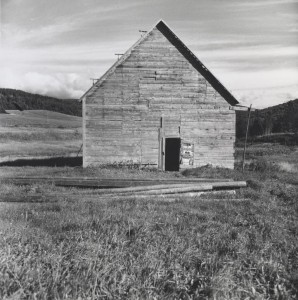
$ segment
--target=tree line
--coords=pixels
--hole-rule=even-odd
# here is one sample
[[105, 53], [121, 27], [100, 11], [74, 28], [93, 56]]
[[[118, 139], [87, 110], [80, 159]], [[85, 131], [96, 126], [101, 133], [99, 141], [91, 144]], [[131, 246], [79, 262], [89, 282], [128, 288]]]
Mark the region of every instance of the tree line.
[[[298, 99], [296, 99], [291, 101], [278, 105], [254, 111], [251, 112], [250, 124], [248, 133], [250, 137], [264, 136], [268, 136], [274, 134], [289, 133], [298, 134]], [[236, 111], [236, 134], [237, 138], [241, 138], [245, 137], [248, 116], [248, 112], [242, 111]]]
[[76, 116], [82, 116], [82, 105], [78, 100], [74, 99], [69, 99], [63, 100], [52, 97], [44, 96], [38, 94], [34, 94], [26, 92], [20, 90], [0, 88], [0, 113], [5, 113], [5, 110], [48, 110]]

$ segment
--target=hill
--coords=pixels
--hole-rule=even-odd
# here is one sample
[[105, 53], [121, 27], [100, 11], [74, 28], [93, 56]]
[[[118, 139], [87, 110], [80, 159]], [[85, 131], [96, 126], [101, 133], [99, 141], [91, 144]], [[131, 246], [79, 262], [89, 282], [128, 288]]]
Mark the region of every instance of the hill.
[[[297, 138], [298, 132], [298, 99], [296, 99], [282, 104], [251, 112], [251, 115], [249, 131], [249, 136], [252, 137], [273, 135], [277, 136], [282, 134], [293, 135]], [[245, 136], [248, 113], [243, 111], [237, 111], [236, 118], [236, 132], [237, 138], [242, 138]]]
[[34, 94], [26, 92], [20, 90], [0, 88], [0, 113], [5, 113], [6, 110], [47, 110], [75, 116], [81, 116], [82, 112], [81, 103], [74, 99], [70, 99], [64, 100], [51, 97]]
[[0, 115], [0, 164], [21, 159], [30, 160], [43, 159], [66, 156], [65, 157], [77, 156], [79, 152], [82, 142], [82, 118], [77, 116], [63, 114], [58, 112], [43, 110], [26, 110], [22, 111], [16, 110], [6, 110], [7, 113]]
[[27, 128], [28, 133], [31, 130], [36, 130], [36, 128], [57, 128], [61, 129], [74, 128], [80, 128], [82, 122], [81, 117], [70, 115], [62, 114], [62, 113], [44, 110], [26, 110], [22, 111], [16, 110], [6, 110], [7, 113], [2, 115], [0, 119], [0, 127], [23, 127]]

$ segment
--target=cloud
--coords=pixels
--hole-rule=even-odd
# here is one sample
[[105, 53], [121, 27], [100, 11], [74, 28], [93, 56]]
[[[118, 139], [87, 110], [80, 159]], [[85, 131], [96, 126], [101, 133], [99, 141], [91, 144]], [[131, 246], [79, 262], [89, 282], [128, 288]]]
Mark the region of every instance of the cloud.
[[[80, 76], [74, 73], [69, 73], [65, 74], [61, 73], [49, 74], [33, 72], [29, 72], [22, 74], [11, 69], [1, 69], [0, 78], [0, 87], [19, 89], [29, 92], [61, 98], [74, 98], [78, 99], [82, 96], [88, 86], [90, 86], [90, 79], [83, 76]], [[5, 76], [2, 76], [4, 72]]]
[[279, 45], [265, 46], [254, 46], [250, 47], [246, 45], [246, 46], [239, 47], [235, 49], [225, 49], [214, 50], [208, 51], [208, 55], [212, 56], [216, 56], [217, 54], [226, 58], [244, 57], [248, 59], [256, 57], [261, 58], [269, 57], [271, 58], [280, 56], [289, 57], [293, 56], [298, 57], [298, 46], [289, 46], [283, 47]]
[[71, 22], [67, 23], [65, 22], [58, 24], [50, 24], [45, 26], [41, 26], [33, 29], [24, 28], [10, 24], [3, 25], [3, 29], [2, 30], [3, 34], [3, 38], [5, 39], [6, 44], [19, 46], [22, 45], [27, 45], [28, 48], [32, 47], [32, 45], [37, 44], [51, 44], [51, 41], [58, 35], [68, 31], [72, 28], [73, 24]]
[[[210, 48], [211, 49], [206, 48], [201, 51], [193, 51], [198, 57], [208, 68], [221, 69], [225, 70], [226, 73], [247, 72], [248, 76], [252, 72], [273, 72], [275, 78], [280, 77], [284, 71], [286, 69], [290, 70], [298, 67], [298, 46], [288, 46], [282, 47], [278, 45], [273, 46], [262, 46], [231, 48], [225, 48], [221, 49], [220, 47], [214, 49]], [[298, 84], [298, 79], [296, 75], [295, 79]]]
[[[96, 40], [99, 36], [103, 38], [111, 29], [115, 30], [115, 27], [120, 24], [114, 23], [116, 18], [122, 19], [122, 26], [125, 26], [122, 16], [142, 4], [138, 1], [130, 1], [126, 2], [101, 0], [102, 1], [88, 0], [83, 2], [80, 0], [72, 0], [56, 1], [56, 5], [51, 2], [43, 0], [36, 1], [34, 0], [27, 0], [26, 4], [16, 0], [12, 0], [6, 7], [3, 13], [4, 17], [2, 21], [3, 27], [3, 35], [7, 44], [11, 45], [32, 47], [39, 46], [47, 46], [57, 42], [61, 45], [79, 44], [84, 41]], [[104, 38], [111, 38], [111, 36], [107, 36]], [[105, 30], [101, 30], [104, 26]]]
[[233, 94], [238, 100], [241, 104], [248, 106], [251, 104], [256, 108], [263, 108], [280, 104], [291, 100], [298, 99], [298, 85], [288, 85], [286, 86], [273, 87], [269, 89], [250, 89], [244, 90], [246, 89], [238, 90], [234, 91]]
[[262, 8], [265, 6], [273, 6], [291, 4], [297, 4], [297, 0], [243, 0], [245, 1], [237, 2], [233, 2], [233, 7], [239, 8], [240, 7], [244, 9], [253, 8]]
[[255, 72], [244, 72], [230, 73], [228, 77], [222, 77], [222, 82], [225, 83], [232, 93], [239, 101], [246, 105], [253, 104], [254, 107], [261, 108], [269, 106], [277, 105], [277, 104], [298, 98], [298, 70], [293, 68], [294, 69], [266, 70]]
[[[0, 85], [4, 87], [19, 88], [24, 90], [66, 98], [71, 97], [79, 97], [91, 84], [90, 78], [98, 78], [117, 60], [113, 53], [124, 53], [139, 37], [139, 29], [149, 29], [160, 18], [164, 19], [174, 31], [227, 88], [235, 92], [243, 100], [263, 103], [267, 99], [280, 98], [280, 102], [296, 94], [294, 86], [298, 83], [296, 68], [298, 59], [297, 27], [296, 0], [232, 0], [228, 1], [214, 0], [188, 0], [187, 5], [179, 0], [141, 0], [112, 0], [51, 0], [2, 0], [3, 6], [2, 32], [6, 34], [3, 40], [0, 58]], [[277, 94], [269, 97], [269, 92]], [[285, 87], [289, 87], [288, 94]]]
[[24, 85], [28, 91], [35, 92], [39, 93], [39, 94], [55, 96], [61, 98], [79, 98], [83, 94], [84, 90], [84, 86], [82, 83], [86, 81], [86, 79], [82, 78], [76, 74], [72, 73], [66, 74], [43, 74], [30, 72], [25, 74], [24, 79]]
[[249, 71], [241, 72], [229, 73], [228, 79], [230, 83], [233, 83], [233, 89], [263, 89], [265, 88], [270, 89], [275, 88], [292, 85], [298, 85], [298, 70], [294, 68], [291, 69], [283, 69], [269, 70], [255, 71], [247, 72]]

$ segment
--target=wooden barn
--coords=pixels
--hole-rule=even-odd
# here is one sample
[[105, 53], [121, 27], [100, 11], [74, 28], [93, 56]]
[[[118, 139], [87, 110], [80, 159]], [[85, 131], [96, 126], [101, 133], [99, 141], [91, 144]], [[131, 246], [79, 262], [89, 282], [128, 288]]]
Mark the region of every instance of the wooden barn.
[[147, 165], [169, 171], [195, 167], [210, 164], [234, 169], [235, 116], [235, 106], [239, 103], [233, 96], [211, 73], [162, 20], [153, 29], [145, 34], [124, 54], [116, 62], [81, 98], [83, 103], [83, 167], [114, 163]]

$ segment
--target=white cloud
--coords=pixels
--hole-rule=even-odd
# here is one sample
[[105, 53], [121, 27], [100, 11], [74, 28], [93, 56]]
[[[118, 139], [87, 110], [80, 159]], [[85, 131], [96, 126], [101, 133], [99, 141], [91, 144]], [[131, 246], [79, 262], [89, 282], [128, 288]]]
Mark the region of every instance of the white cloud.
[[213, 68], [212, 72], [220, 81], [236, 98], [239, 102], [245, 105], [252, 105], [257, 108], [261, 108], [274, 105], [298, 98], [298, 69], [279, 69], [271, 70], [249, 71], [236, 71], [230, 70], [228, 73], [226, 69], [219, 69]]
[[273, 87], [270, 89], [249, 89], [235, 90], [233, 93], [241, 104], [249, 106], [251, 103], [254, 108], [263, 108], [280, 104], [281, 103], [296, 99], [298, 99], [298, 85], [287, 85], [289, 86], [277, 87]]
[[272, 70], [253, 72], [238, 72], [234, 74], [229, 74], [229, 77], [224, 79], [229, 82], [232, 92], [239, 101], [247, 105], [251, 104], [255, 107], [262, 108], [275, 105], [298, 98], [298, 69], [278, 69], [276, 70]]
[[34, 72], [21, 73], [12, 69], [4, 68], [6, 69], [1, 69], [0, 76], [0, 87], [19, 89], [29, 92], [45, 95], [61, 98], [80, 98], [90, 84], [90, 79], [83, 76], [80, 76], [74, 73], [58, 73], [50, 74]]
[[254, 8], [271, 5], [283, 5], [289, 3], [297, 3], [297, 0], [258, 0], [243, 0], [245, 1], [233, 2], [233, 6], [247, 8]]
[[20, 44], [27, 44], [27, 48], [32, 43], [43, 43], [47, 42], [48, 45], [52, 38], [62, 33], [69, 31], [74, 25], [74, 24], [70, 22], [68, 23], [64, 22], [59, 24], [55, 23], [56, 24], [51, 24], [34, 28], [26, 28], [14, 25], [15, 24], [7, 24], [3, 25], [2, 29], [2, 33], [6, 44], [11, 46], [15, 45], [16, 46]]
[[[214, 58], [218, 57], [222, 60], [227, 59], [231, 59], [244, 58], [248, 60], [251, 59], [255, 59], [270, 58], [272, 59], [276, 57], [285, 57], [287, 60], [291, 57], [298, 57], [298, 46], [281, 46], [277, 45], [263, 46], [254, 46], [250, 47], [248, 46], [236, 47], [236, 49], [228, 48], [227, 50], [224, 46], [220, 49], [212, 49], [212, 44], [208, 50], [209, 51], [200, 51], [199, 56], [203, 56], [208, 59], [209, 58]], [[199, 51], [194, 51], [197, 52]]]
[[[94, 40], [98, 34], [102, 37], [110, 27], [116, 28], [117, 23], [113, 23], [119, 14], [119, 17], [128, 11], [143, 4], [138, 1], [129, 1], [125, 2], [104, 0], [99, 1], [91, 0], [69, 0], [57, 1], [55, 5], [55, 0], [51, 1], [39, 0], [37, 3], [36, 0], [27, 0], [26, 4], [18, 0], [10, 0], [3, 13], [5, 17], [2, 21], [2, 30], [3, 36], [7, 45], [16, 45], [14, 46], [26, 45], [26, 47], [50, 45], [52, 43], [60, 43], [60, 45], [75, 44], [79, 45], [82, 40], [88, 39]], [[107, 29], [104, 31], [97, 29], [103, 27]], [[106, 26], [108, 21], [110, 26]]]
[[91, 84], [90, 77], [97, 78], [107, 70], [116, 59], [113, 53], [123, 53], [139, 38], [138, 29], [149, 29], [161, 17], [173, 27], [177, 35], [187, 42], [202, 61], [227, 88], [233, 91], [240, 100], [256, 103], [269, 103], [278, 98], [280, 102], [296, 95], [298, 80], [297, 70], [298, 44], [293, 32], [297, 31], [296, 14], [291, 3], [297, 3], [297, 0], [234, 0], [228, 1], [192, 0], [186, 5], [179, 0], [147, 1], [128, 0], [124, 2], [120, 0], [65, 0], [61, 1], [55, 0], [8, 0], [5, 6], [5, 19], [3, 31], [6, 35], [6, 44], [2, 46], [0, 58], [0, 85], [60, 97], [80, 97]]
[[224, 76], [222, 77], [227, 81], [232, 85], [234, 89], [240, 89], [238, 90], [247, 89], [269, 89], [287, 86], [298, 85], [298, 69], [273, 69], [275, 70], [258, 71], [252, 72], [247, 71], [243, 72], [229, 72], [228, 77]]

